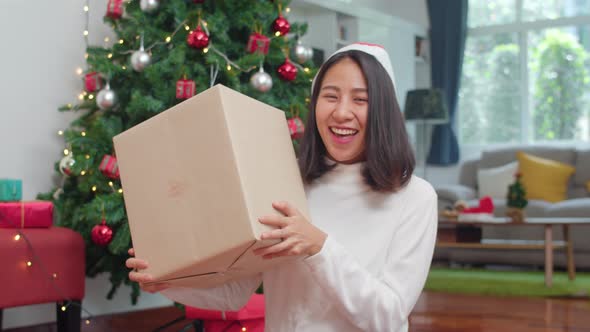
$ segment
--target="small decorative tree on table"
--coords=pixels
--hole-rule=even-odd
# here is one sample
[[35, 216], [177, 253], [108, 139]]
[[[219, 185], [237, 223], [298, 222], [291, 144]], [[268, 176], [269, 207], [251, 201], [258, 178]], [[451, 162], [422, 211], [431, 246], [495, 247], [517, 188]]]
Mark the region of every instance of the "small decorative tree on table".
[[515, 182], [509, 186], [508, 190], [507, 199], [507, 216], [511, 218], [513, 222], [523, 223], [524, 219], [524, 209], [527, 205], [528, 201], [526, 198], [526, 191], [521, 181], [522, 174], [518, 171], [515, 175]]

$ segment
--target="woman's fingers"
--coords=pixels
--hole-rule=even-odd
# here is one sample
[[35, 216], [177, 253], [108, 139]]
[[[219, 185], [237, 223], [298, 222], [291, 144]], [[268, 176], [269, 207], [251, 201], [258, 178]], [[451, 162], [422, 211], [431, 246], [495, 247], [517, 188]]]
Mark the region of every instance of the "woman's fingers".
[[128, 254], [131, 256], [135, 256], [135, 253], [134, 248], [130, 248], [128, 251]]
[[272, 205], [275, 209], [282, 213], [286, 216], [290, 217], [295, 216], [300, 214], [298, 210], [292, 205], [289, 203], [285, 201], [279, 201], [277, 202], [273, 202]]
[[263, 224], [273, 226], [275, 227], [280, 228], [284, 227], [288, 225], [288, 219], [283, 216], [279, 216], [273, 215], [275, 216], [264, 216], [259, 218], [259, 222]]
[[141, 283], [148, 283], [153, 281], [153, 277], [149, 274], [134, 271], [130, 271], [132, 272], [129, 272], [129, 279], [136, 282]]
[[270, 258], [275, 257], [277, 253], [282, 252], [288, 250], [294, 245], [294, 241], [290, 240], [291, 239], [287, 239], [283, 241], [273, 245], [261, 248], [254, 250], [254, 254], [257, 255], [262, 255], [264, 259], [265, 258]]
[[126, 260], [126, 265], [128, 268], [135, 269], [145, 269], [149, 266], [147, 262], [141, 259], [135, 258], [130, 258]]

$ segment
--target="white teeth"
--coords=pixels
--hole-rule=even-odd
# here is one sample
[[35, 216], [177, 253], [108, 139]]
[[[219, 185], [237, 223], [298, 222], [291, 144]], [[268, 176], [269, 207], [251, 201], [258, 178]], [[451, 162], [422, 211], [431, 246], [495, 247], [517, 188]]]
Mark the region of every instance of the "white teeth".
[[330, 127], [330, 130], [334, 133], [340, 135], [353, 135], [357, 133], [358, 132], [357, 130], [349, 129], [343, 129], [332, 127]]

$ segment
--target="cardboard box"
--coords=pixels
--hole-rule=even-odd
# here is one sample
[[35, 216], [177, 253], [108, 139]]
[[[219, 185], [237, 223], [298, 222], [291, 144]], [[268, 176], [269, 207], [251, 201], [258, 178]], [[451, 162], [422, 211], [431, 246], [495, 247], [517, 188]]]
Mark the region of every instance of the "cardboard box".
[[281, 262], [286, 259], [265, 260], [252, 254], [252, 250], [273, 243], [259, 240], [261, 233], [272, 228], [257, 222], [260, 216], [279, 213], [272, 206], [272, 201], [285, 200], [295, 205], [305, 216], [309, 217], [306, 198], [284, 112], [221, 85], [217, 85], [114, 137], [114, 142], [132, 238], [137, 257], [147, 260], [151, 266], [145, 272], [152, 274], [159, 281], [167, 281], [174, 285], [200, 288], [213, 287], [233, 279], [254, 274]]

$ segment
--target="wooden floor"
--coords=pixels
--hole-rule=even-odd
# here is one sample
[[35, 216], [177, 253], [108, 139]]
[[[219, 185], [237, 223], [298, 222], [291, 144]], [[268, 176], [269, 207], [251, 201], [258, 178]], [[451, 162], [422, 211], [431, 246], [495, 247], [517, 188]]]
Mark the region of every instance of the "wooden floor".
[[[501, 298], [448, 294], [427, 292], [422, 295], [410, 318], [410, 332], [507, 332], [511, 331], [526, 332], [555, 332], [559, 331], [578, 332], [590, 332], [590, 299], [538, 299], [516, 298]], [[151, 331], [165, 323], [181, 316], [182, 312], [175, 308], [162, 308], [136, 312], [98, 317], [88, 325], [83, 325], [82, 332], [135, 332]], [[56, 332], [55, 325], [43, 325], [41, 326], [6, 330], [5, 332]], [[190, 322], [182, 321], [164, 331], [178, 331]]]

